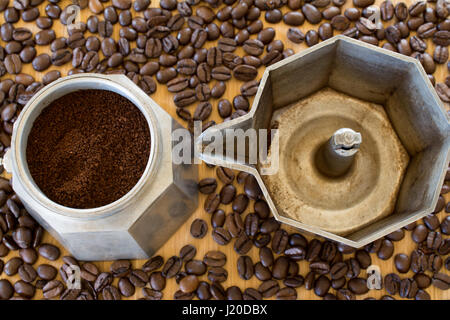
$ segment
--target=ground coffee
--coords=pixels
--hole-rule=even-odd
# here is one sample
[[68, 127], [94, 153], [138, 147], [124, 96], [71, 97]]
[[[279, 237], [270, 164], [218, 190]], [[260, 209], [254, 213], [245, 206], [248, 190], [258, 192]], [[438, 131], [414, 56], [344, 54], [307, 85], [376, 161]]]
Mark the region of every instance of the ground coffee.
[[150, 134], [148, 125], [144, 116], [134, 104], [117, 93], [103, 90], [82, 90], [67, 94], [53, 102], [38, 116], [34, 123], [28, 139], [26, 154], [30, 172], [37, 185], [48, 198], [64, 206], [75, 208], [94, 208], [109, 204], [120, 198], [133, 188], [143, 173], [147, 163], [150, 151]]

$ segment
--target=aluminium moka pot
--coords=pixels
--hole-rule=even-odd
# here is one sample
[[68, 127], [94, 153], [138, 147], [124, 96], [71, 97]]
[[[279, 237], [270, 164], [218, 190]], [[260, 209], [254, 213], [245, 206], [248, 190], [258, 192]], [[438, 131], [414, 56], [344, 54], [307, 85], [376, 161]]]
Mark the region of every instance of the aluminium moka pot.
[[[6, 153], [3, 160], [4, 167], [12, 176], [12, 186], [28, 212], [79, 260], [104, 260], [148, 258], [174, 234], [198, 206], [197, 183], [198, 167], [194, 164], [175, 164], [172, 160], [172, 146], [171, 135], [172, 131], [182, 127], [128, 78], [123, 75], [77, 74], [59, 79], [49, 84], [34, 95], [22, 111], [15, 124], [10, 148]], [[46, 106], [63, 95], [77, 90], [94, 89], [111, 91], [119, 94], [133, 102], [146, 118], [150, 130], [151, 140], [151, 149], [147, 165], [143, 174], [135, 186], [121, 198], [107, 205], [98, 208], [86, 209], [68, 208], [52, 201], [43, 194], [34, 182], [28, 169], [26, 158], [26, 150], [27, 140], [34, 121]]]
[[[434, 211], [450, 160], [450, 127], [447, 114], [423, 68], [418, 60], [341, 35], [334, 37], [267, 67], [263, 75], [250, 112], [245, 115], [210, 128], [195, 141], [200, 158], [209, 163], [251, 173], [255, 178], [261, 190], [261, 198], [265, 198], [276, 219], [290, 226], [354, 247], [361, 247], [425, 216]], [[264, 174], [267, 164], [248, 162], [249, 143], [244, 152], [226, 144], [223, 155], [205, 151], [210, 136], [225, 135], [229, 129], [277, 129], [278, 150], [269, 149], [269, 157], [278, 151], [278, 170], [272, 174]]]

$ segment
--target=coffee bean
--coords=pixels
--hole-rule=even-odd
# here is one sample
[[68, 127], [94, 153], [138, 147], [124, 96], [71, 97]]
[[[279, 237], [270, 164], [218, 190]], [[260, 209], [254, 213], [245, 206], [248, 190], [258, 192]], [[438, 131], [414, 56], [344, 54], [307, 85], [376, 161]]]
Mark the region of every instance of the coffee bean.
[[180, 289], [185, 293], [190, 293], [195, 291], [196, 290], [197, 290], [199, 283], [197, 276], [193, 275], [189, 275], [185, 277], [180, 281]]
[[426, 271], [428, 267], [428, 263], [427, 258], [424, 254], [424, 253], [418, 250], [414, 250], [411, 254], [411, 270], [415, 273], [419, 273], [424, 272]]
[[52, 280], [48, 282], [47, 283], [43, 288], [43, 294], [46, 299], [51, 299], [58, 296], [59, 295], [63, 292], [64, 288], [63, 284], [58, 280]]
[[173, 256], [166, 261], [166, 262], [162, 270], [162, 275], [167, 278], [171, 278], [175, 277], [178, 272], [180, 271], [182, 265], [182, 261], [179, 257]]
[[422, 25], [417, 29], [417, 33], [420, 38], [424, 39], [428, 38], [433, 37], [437, 30], [435, 25], [433, 23], [429, 22]]
[[210, 292], [212, 296], [215, 300], [225, 300], [226, 296], [226, 293], [223, 287], [220, 283], [213, 282], [210, 287]]
[[418, 290], [417, 283], [412, 279], [408, 278], [400, 281], [399, 291], [399, 295], [403, 298], [414, 298]]
[[152, 272], [149, 277], [149, 283], [152, 289], [156, 291], [161, 291], [165, 288], [166, 284], [166, 279], [163, 275], [162, 272]]
[[253, 288], [246, 288], [243, 294], [243, 299], [246, 300], [262, 300], [262, 296], [260, 292], [257, 290]]
[[220, 267], [225, 265], [226, 261], [226, 255], [219, 251], [208, 251], [205, 255], [203, 261], [205, 264], [211, 267]]
[[441, 244], [442, 240], [442, 235], [438, 232], [430, 231], [427, 236], [426, 243], [427, 247], [432, 250], [437, 250]]
[[287, 257], [281, 256], [275, 260], [272, 270], [272, 274], [274, 279], [280, 280], [284, 279], [287, 277], [289, 265], [289, 260]]
[[202, 275], [206, 273], [206, 267], [205, 263], [199, 260], [189, 260], [185, 265], [185, 269], [188, 274], [193, 274], [198, 276]]
[[258, 290], [264, 298], [269, 298], [275, 295], [280, 289], [278, 282], [275, 280], [267, 280], [263, 282], [262, 282], [258, 289]]
[[438, 44], [434, 50], [433, 57], [434, 61], [439, 64], [443, 64], [447, 62], [449, 55], [448, 48], [445, 46], [439, 46]]
[[222, 282], [226, 281], [228, 277], [228, 273], [224, 268], [220, 267], [213, 267], [208, 270], [208, 278], [211, 282], [216, 283]]
[[241, 234], [235, 241], [234, 245], [234, 249], [238, 254], [243, 255], [247, 254], [250, 250], [252, 247], [252, 241], [245, 233], [241, 233]]
[[130, 273], [129, 278], [130, 282], [136, 287], [141, 287], [141, 288], [145, 287], [145, 286], [149, 280], [148, 274], [143, 271], [144, 270], [137, 269], [135, 270], [134, 270]]
[[285, 251], [286, 247], [288, 243], [288, 233], [284, 230], [281, 229], [276, 231], [272, 240], [272, 249], [276, 254], [280, 254]]
[[211, 298], [210, 287], [208, 283], [204, 281], [200, 281], [197, 288], [196, 293], [196, 294], [200, 301], [201, 300], [208, 300]]
[[200, 182], [198, 184], [199, 191], [204, 194], [209, 194], [213, 193], [216, 189], [217, 187], [217, 183], [216, 179], [212, 178], [207, 178], [200, 180]]
[[409, 270], [411, 262], [409, 257], [405, 254], [397, 254], [394, 259], [394, 262], [397, 270], [401, 273], [405, 273]]
[[208, 227], [205, 221], [201, 219], [195, 219], [192, 223], [191, 225], [190, 232], [193, 237], [199, 239], [203, 238], [206, 234], [208, 229]]
[[432, 285], [441, 290], [448, 290], [450, 287], [450, 276], [447, 275], [443, 273], [435, 273], [432, 278]]
[[358, 261], [356, 259], [352, 258], [349, 259], [344, 262], [347, 264], [347, 272], [346, 276], [349, 278], [355, 278], [359, 276], [361, 269], [360, 271], [360, 266]]
[[31, 284], [24, 282], [26, 281], [20, 280], [14, 284], [14, 289], [16, 293], [20, 296], [24, 298], [32, 298], [35, 294], [35, 287]]
[[128, 275], [131, 271], [131, 262], [128, 260], [117, 260], [113, 262], [110, 267], [110, 271], [113, 275], [115, 277], [123, 277]]
[[146, 300], [161, 300], [163, 295], [162, 292], [157, 291], [147, 288], [142, 288], [143, 295]]
[[328, 292], [331, 285], [331, 284], [330, 280], [326, 277], [327, 276], [321, 275], [314, 281], [314, 291], [316, 295], [320, 297], [324, 297]]
[[213, 229], [212, 236], [215, 242], [216, 242], [221, 245], [225, 245], [229, 243], [230, 242], [232, 237], [230, 233], [227, 229], [221, 227], [217, 227]]
[[22, 68], [21, 60], [20, 59], [19, 55], [15, 54], [7, 55], [4, 61], [4, 64], [7, 72], [11, 74], [17, 74], [21, 72]]
[[307, 21], [312, 24], [317, 24], [321, 21], [322, 17], [321, 12], [314, 6], [311, 4], [307, 3], [303, 5], [301, 9]]
[[37, 272], [36, 271], [31, 265], [27, 264], [23, 264], [19, 267], [18, 272], [18, 273], [21, 279], [26, 282], [29, 283], [33, 282], [35, 280], [37, 276]]
[[250, 280], [254, 273], [254, 269], [252, 259], [248, 256], [240, 256], [237, 261], [237, 267], [238, 273], [241, 278], [245, 280]]
[[412, 235], [412, 240], [417, 243], [423, 242], [426, 239], [427, 235], [427, 230], [425, 226], [423, 225], [417, 225], [413, 231], [411, 237]]
[[119, 289], [115, 286], [111, 285], [108, 285], [102, 289], [102, 295], [104, 300], [120, 300], [121, 298]]
[[[207, 74], [209, 73], [205, 72], [205, 79], [208, 79], [208, 77], [211, 77], [216, 80], [221, 81], [225, 81], [230, 79], [231, 77], [231, 73], [230, 69], [225, 66], [220, 66], [212, 69], [209, 75]], [[202, 81], [202, 79], [200, 75], [198, 73], [200, 81]]]
[[5, 279], [0, 279], [0, 300], [6, 300], [10, 299], [13, 295], [14, 293], [14, 289], [9, 280]]

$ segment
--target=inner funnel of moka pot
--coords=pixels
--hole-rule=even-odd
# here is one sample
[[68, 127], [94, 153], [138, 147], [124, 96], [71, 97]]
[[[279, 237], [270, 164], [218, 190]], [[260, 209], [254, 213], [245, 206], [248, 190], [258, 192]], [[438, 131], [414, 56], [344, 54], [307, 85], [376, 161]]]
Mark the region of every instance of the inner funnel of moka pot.
[[290, 104], [274, 112], [270, 124], [278, 129], [279, 147], [279, 169], [275, 174], [261, 176], [276, 205], [286, 216], [337, 234], [346, 234], [393, 212], [403, 176], [409, 161], [409, 157], [391, 125], [383, 106], [352, 97], [329, 88], [325, 88], [305, 98]]

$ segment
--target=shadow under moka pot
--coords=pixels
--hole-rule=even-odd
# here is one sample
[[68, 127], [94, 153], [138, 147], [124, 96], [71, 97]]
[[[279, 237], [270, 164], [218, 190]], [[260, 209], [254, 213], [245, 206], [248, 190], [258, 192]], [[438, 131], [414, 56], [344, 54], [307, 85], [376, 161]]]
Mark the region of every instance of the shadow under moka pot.
[[[435, 208], [450, 158], [450, 125], [441, 101], [418, 60], [392, 52], [343, 36], [336, 36], [268, 67], [263, 75], [250, 112], [246, 115], [210, 128], [196, 140], [196, 147], [201, 158], [206, 162], [250, 173], [255, 177], [247, 178], [246, 184], [260, 187], [260, 193], [253, 192], [253, 198], [265, 198], [276, 219], [291, 226], [355, 247], [361, 247], [433, 212]], [[260, 141], [252, 141], [240, 149], [225, 142], [223, 154], [210, 147], [211, 136], [226, 136], [229, 130], [267, 129], [276, 132], [268, 149], [269, 160], [278, 159], [278, 170], [274, 170], [273, 163], [249, 162], [249, 152]]]
[[[171, 237], [197, 207], [198, 203], [197, 188], [197, 166], [193, 164], [175, 164], [172, 160], [172, 131], [181, 127], [176, 121], [124, 75], [81, 74], [62, 78], [48, 85], [34, 95], [24, 108], [14, 125], [11, 147], [6, 153], [3, 162], [6, 170], [12, 174], [12, 182], [13, 188], [29, 213], [79, 260], [104, 260], [146, 258], [150, 256]], [[151, 139], [150, 154], [144, 172], [134, 187], [118, 200], [98, 208], [80, 209], [65, 207], [51, 200], [38, 188], [29, 171], [26, 156], [27, 140], [34, 122], [44, 109], [55, 100], [69, 93], [87, 89], [104, 90], [114, 92], [124, 97], [133, 103], [144, 116], [149, 127]]]

